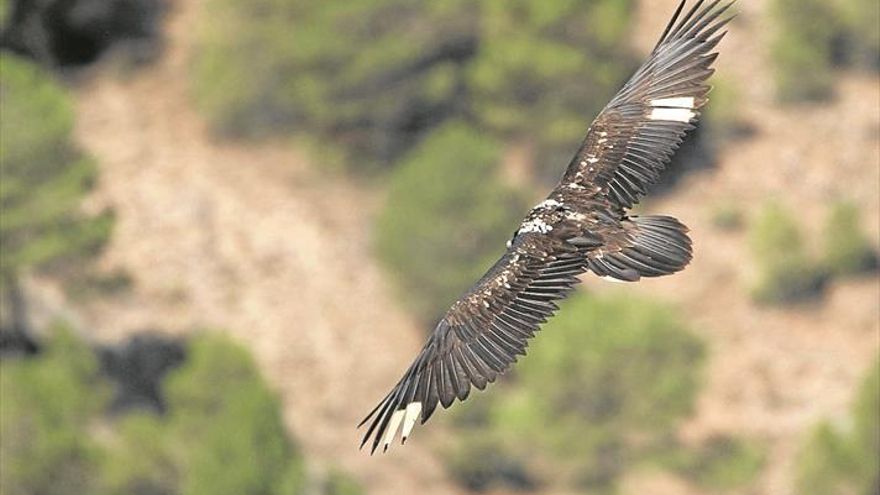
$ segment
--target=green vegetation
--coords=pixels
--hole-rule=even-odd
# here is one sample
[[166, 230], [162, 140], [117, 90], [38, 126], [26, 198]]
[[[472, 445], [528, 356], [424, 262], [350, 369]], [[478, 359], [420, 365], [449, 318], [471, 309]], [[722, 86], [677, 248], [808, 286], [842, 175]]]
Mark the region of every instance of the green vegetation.
[[705, 114], [705, 127], [713, 144], [719, 143], [747, 135], [751, 130], [750, 126], [744, 122], [740, 112], [741, 104], [741, 94], [739, 85], [732, 79], [723, 79], [715, 75], [711, 81], [712, 89], [709, 95], [709, 104], [704, 108]]
[[[465, 441], [460, 442], [445, 452], [445, 463], [447, 471], [454, 480], [469, 490], [479, 492], [501, 487], [505, 487], [519, 491], [530, 491], [536, 487], [537, 481], [528, 464], [529, 457], [516, 452], [503, 440], [501, 431], [479, 431], [488, 423], [487, 410], [480, 409], [478, 414], [479, 405], [468, 404], [469, 411], [455, 413], [460, 426], [473, 429], [464, 434], [470, 437]], [[481, 397], [480, 400], [492, 400], [488, 397]]]
[[659, 454], [674, 443], [674, 426], [691, 411], [700, 382], [705, 350], [703, 343], [685, 328], [672, 309], [644, 300], [624, 298], [597, 298], [579, 294], [564, 304], [559, 314], [546, 325], [546, 332], [554, 337], [536, 341], [527, 359], [518, 364], [512, 386], [498, 386], [491, 395], [464, 405], [455, 417], [463, 442], [450, 450], [449, 465], [454, 476], [467, 486], [481, 488], [503, 483], [520, 487], [533, 482], [549, 482], [541, 467], [553, 465], [554, 479], [565, 485], [599, 493], [611, 492], [619, 476], [633, 465], [659, 458]]
[[325, 137], [332, 136], [357, 158], [357, 169], [393, 159], [419, 136], [420, 130], [454, 106], [459, 89], [461, 59], [471, 55], [473, 40], [474, 8], [463, 1], [416, 4], [399, 0], [372, 0], [312, 2], [293, 0], [260, 0], [244, 3], [233, 0], [212, 0], [208, 7], [212, 14], [204, 25], [194, 71], [197, 100], [217, 130], [234, 135], [256, 135], [307, 129]]
[[809, 255], [805, 247], [798, 224], [788, 211], [778, 204], [767, 204], [751, 227], [749, 234], [751, 247], [758, 271], [758, 280], [753, 289], [753, 297], [758, 302], [768, 304], [788, 304], [805, 301], [819, 296], [823, 291], [827, 277], [822, 269]]
[[210, 0], [208, 22], [203, 24], [193, 74], [196, 100], [216, 130], [236, 136], [255, 136], [299, 130], [323, 137], [328, 146], [345, 147], [353, 168], [363, 170], [393, 163], [431, 131], [450, 119], [472, 120], [506, 137], [529, 137], [551, 150], [563, 147], [569, 152], [584, 132], [586, 121], [605, 103], [632, 66], [626, 52], [625, 34], [630, 25], [633, 0], [599, 0], [587, 3], [564, 0], [525, 0], [476, 3], [457, 0], [416, 4], [399, 0], [334, 0], [314, 3], [297, 0], [258, 0], [244, 3], [232, 0]]
[[820, 0], [773, 0], [771, 11], [778, 30], [772, 49], [772, 54], [776, 67], [776, 81], [778, 98], [784, 102], [807, 101], [827, 99], [831, 94], [833, 87], [832, 44], [835, 35], [834, 14], [833, 7], [827, 2]]
[[4, 253], [0, 270], [7, 277], [29, 268], [43, 266], [53, 261], [94, 251], [107, 238], [111, 223], [109, 215], [91, 218], [78, 213], [77, 206], [94, 181], [96, 171], [92, 162], [75, 149], [71, 141], [73, 117], [69, 101], [63, 90], [36, 66], [8, 54], [3, 54], [0, 75], [0, 95], [4, 116], [0, 124], [3, 145], [0, 149], [0, 200], [3, 216], [0, 244]]
[[629, 56], [626, 38], [632, 23], [633, 0], [599, 0], [591, 2], [528, 0], [490, 0], [481, 4], [480, 49], [467, 68], [468, 81], [474, 116], [482, 127], [516, 140], [529, 139], [538, 145], [542, 158], [540, 166], [549, 168], [548, 173], [555, 180], [583, 135], [589, 120], [597, 114], [635, 67], [635, 61]]
[[361, 495], [364, 493], [359, 483], [348, 475], [338, 470], [331, 470], [324, 481], [322, 495]]
[[870, 241], [860, 225], [858, 208], [854, 204], [846, 202], [837, 202], [832, 207], [823, 231], [824, 245], [824, 263], [830, 274], [837, 276], [845, 276], [856, 275], [876, 269], [877, 265], [877, 254]]
[[878, 256], [875, 249], [860, 226], [858, 209], [853, 203], [838, 202], [832, 205], [822, 233], [823, 255], [821, 261], [813, 259], [807, 251], [799, 226], [787, 210], [775, 203], [767, 204], [750, 227], [750, 244], [758, 271], [758, 279], [752, 290], [754, 299], [759, 303], [772, 304], [788, 304], [806, 301], [821, 296], [830, 277], [843, 277], [857, 275], [877, 269]]
[[457, 123], [447, 125], [433, 134], [408, 156], [392, 174], [386, 206], [378, 219], [376, 246], [379, 258], [394, 276], [405, 299], [419, 316], [429, 320], [439, 315], [500, 255], [512, 227], [526, 209], [519, 196], [495, 180], [498, 152], [497, 146], [470, 127]]
[[6, 28], [6, 22], [8, 18], [10, 13], [9, 8], [10, 10], [10, 3], [6, 0], [0, 0], [0, 29]]
[[19, 282], [21, 274], [32, 269], [71, 266], [95, 253], [108, 238], [113, 222], [111, 213], [90, 217], [80, 212], [79, 203], [95, 181], [96, 170], [92, 161], [76, 149], [71, 140], [73, 117], [70, 101], [61, 88], [35, 65], [4, 52], [0, 54], [0, 106], [3, 110], [3, 117], [0, 121], [0, 236], [0, 286], [5, 304], [2, 306], [13, 314], [2, 317], [5, 322], [11, 320], [12, 333], [26, 333]]
[[718, 204], [714, 207], [710, 214], [710, 220], [713, 226], [718, 229], [724, 231], [735, 231], [739, 230], [743, 227], [745, 222], [744, 215], [740, 207], [734, 202], [729, 201]]
[[[101, 486], [100, 495], [152, 494], [160, 495], [172, 495], [181, 493], [178, 488], [182, 474], [179, 456], [175, 451], [178, 447], [170, 441], [166, 426], [163, 419], [147, 413], [132, 413], [118, 419], [114, 429], [114, 435], [107, 441], [105, 461], [101, 467], [100, 480]], [[197, 448], [198, 444], [190, 447]]]
[[0, 460], [0, 491], [5, 495], [59, 495], [94, 492], [103, 453], [91, 434], [95, 417], [108, 394], [107, 387], [98, 380], [98, 365], [90, 350], [73, 336], [68, 328], [59, 325], [51, 328], [51, 339], [39, 359], [4, 359], [0, 364]]
[[776, 67], [776, 79], [778, 98], [784, 102], [813, 101], [828, 99], [833, 93], [833, 77], [835, 70], [841, 66], [860, 66], [876, 69], [880, 68], [880, 25], [877, 21], [879, 12], [877, 2], [870, 0], [839, 0], [835, 2], [825, 2], [821, 0], [772, 0], [772, 14], [777, 26], [777, 35], [772, 48], [772, 54]]
[[297, 486], [302, 475], [301, 461], [286, 437], [277, 400], [265, 385], [250, 357], [244, 349], [217, 334], [205, 334], [191, 343], [186, 363], [168, 378], [167, 389], [169, 411], [168, 432], [179, 444], [181, 464], [181, 493], [187, 495], [214, 495], [251, 493], [280, 494], [283, 488]]
[[683, 448], [675, 451], [667, 462], [672, 469], [702, 488], [717, 492], [723, 492], [742, 488], [754, 481], [764, 465], [765, 455], [764, 449], [759, 444], [728, 436], [713, 436], [694, 449]]
[[[43, 352], [32, 358], [6, 359], [0, 363], [0, 389], [3, 399], [0, 403], [0, 492], [11, 495], [89, 493], [103, 495], [151, 494], [162, 495], [236, 494], [293, 495], [306, 491], [303, 460], [286, 434], [281, 417], [279, 403], [260, 376], [251, 358], [243, 349], [218, 333], [203, 334], [191, 340], [185, 364], [170, 373], [166, 383], [168, 412], [162, 416], [134, 411], [115, 418], [104, 414], [109, 401], [108, 384], [100, 377], [94, 353], [65, 327], [58, 326]], [[356, 481], [336, 471], [321, 485], [325, 488], [317, 493], [328, 495], [351, 495], [360, 493]]]
[[874, 69], [880, 68], [880, 17], [880, 4], [873, 0], [838, 0], [838, 14], [840, 25], [842, 29], [840, 35], [844, 61], [849, 64]]
[[873, 366], [862, 386], [853, 408], [849, 428], [838, 428], [827, 422], [818, 426], [800, 454], [797, 476], [796, 492], [805, 495], [824, 495], [875, 494], [880, 486], [880, 472], [877, 467], [880, 463], [880, 359]]

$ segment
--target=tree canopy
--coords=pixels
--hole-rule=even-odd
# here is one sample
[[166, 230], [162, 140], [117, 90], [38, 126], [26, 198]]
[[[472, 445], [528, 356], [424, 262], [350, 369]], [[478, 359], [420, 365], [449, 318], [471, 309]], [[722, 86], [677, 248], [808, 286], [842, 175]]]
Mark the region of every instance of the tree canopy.
[[176, 495], [225, 494], [294, 495], [305, 493], [311, 485], [322, 487], [308, 493], [323, 495], [355, 495], [361, 492], [358, 484], [339, 470], [316, 480], [307, 478], [303, 457], [283, 425], [280, 403], [261, 376], [248, 352], [219, 332], [201, 333], [188, 341], [186, 362], [165, 376], [168, 410], [163, 414], [146, 410], [109, 414], [110, 388], [93, 350], [65, 325], [56, 325], [50, 332], [51, 337], [36, 356], [8, 358], [0, 362], [0, 463], [0, 491], [10, 495], [90, 493], [98, 495]]
[[496, 177], [499, 158], [498, 145], [482, 136], [474, 128], [458, 123], [450, 123], [434, 133], [409, 154], [392, 174], [386, 204], [377, 221], [376, 250], [380, 259], [397, 281], [400, 292], [417, 314], [427, 320], [437, 317], [503, 253], [506, 240], [510, 237], [518, 219], [525, 211], [524, 203], [518, 194], [498, 181]]
[[80, 212], [79, 203], [96, 180], [96, 170], [93, 161], [77, 149], [71, 138], [73, 116], [70, 101], [62, 89], [38, 67], [20, 58], [2, 52], [0, 56], [0, 105], [3, 109], [3, 117], [0, 121], [0, 209], [2, 216], [0, 223], [0, 248], [3, 252], [0, 271], [6, 281], [24, 271], [64, 260], [76, 259], [94, 252], [108, 238], [112, 222], [112, 214], [90, 216]]
[[880, 358], [871, 367], [861, 386], [852, 408], [851, 416], [847, 422], [848, 427], [840, 428], [828, 422], [821, 423], [814, 431], [801, 452], [797, 468], [797, 492], [806, 495], [822, 495], [875, 494], [880, 486], [880, 473], [877, 468], [880, 463]]
[[503, 137], [533, 139], [538, 145], [571, 151], [586, 128], [585, 124], [604, 104], [632, 65], [624, 38], [630, 23], [632, 0], [599, 0], [586, 4], [565, 0], [524, 0], [475, 3], [458, 0], [417, 4], [401, 0], [332, 0], [318, 3], [299, 0], [257, 0], [245, 3], [228, 0], [210, 0], [210, 23], [203, 24], [194, 74], [197, 99], [216, 130], [239, 135], [256, 135], [297, 130], [315, 133], [332, 145], [347, 149], [352, 166], [360, 170], [393, 163], [430, 131], [450, 119], [468, 119]]
[[[551, 463], [564, 484], [602, 493], [613, 488], [618, 478], [628, 467], [671, 445], [675, 425], [691, 412], [700, 383], [705, 352], [704, 344], [685, 327], [671, 308], [638, 298], [620, 297], [600, 297], [578, 294], [563, 304], [558, 315], [545, 325], [546, 339], [538, 338], [530, 348], [528, 357], [516, 366], [512, 386], [492, 390], [491, 396], [484, 396], [463, 405], [454, 422], [468, 431], [459, 434], [465, 440], [454, 449], [452, 465], [457, 476], [473, 487], [480, 488], [499, 480], [510, 482], [515, 465], [522, 473], [512, 479], [541, 479], [541, 466]], [[489, 451], [493, 452], [494, 463], [478, 461]]]

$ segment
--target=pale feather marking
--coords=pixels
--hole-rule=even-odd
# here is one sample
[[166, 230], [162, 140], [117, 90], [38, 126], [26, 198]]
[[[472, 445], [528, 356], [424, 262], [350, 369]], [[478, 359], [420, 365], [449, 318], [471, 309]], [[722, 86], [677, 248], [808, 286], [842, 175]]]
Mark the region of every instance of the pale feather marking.
[[696, 116], [696, 113], [688, 109], [680, 108], [654, 108], [649, 116], [650, 120], [658, 120], [675, 121], [687, 123]]
[[403, 410], [398, 410], [393, 413], [391, 419], [383, 441], [384, 449], [387, 449], [390, 444], [391, 444], [404, 417], [405, 411]]
[[403, 426], [402, 434], [401, 434], [403, 443], [408, 438], [422, 409], [422, 402], [414, 402], [409, 404], [408, 404], [405, 410], [405, 416]]

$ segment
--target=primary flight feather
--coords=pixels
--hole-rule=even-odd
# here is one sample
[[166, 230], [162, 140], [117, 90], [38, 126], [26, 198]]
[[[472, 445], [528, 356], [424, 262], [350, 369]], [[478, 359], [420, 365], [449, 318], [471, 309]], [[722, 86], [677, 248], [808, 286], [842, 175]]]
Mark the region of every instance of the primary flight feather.
[[546, 199], [531, 210], [509, 242], [507, 252], [446, 313], [401, 379], [358, 426], [368, 425], [361, 447], [372, 439], [371, 453], [381, 445], [386, 450], [399, 433], [403, 444], [417, 422], [425, 423], [440, 404], [447, 409], [456, 399], [465, 400], [473, 386], [481, 390], [509, 368], [524, 351], [537, 330], [558, 308], [555, 302], [566, 297], [586, 270], [612, 280], [630, 282], [674, 273], [683, 269], [691, 259], [691, 242], [682, 223], [669, 216], [628, 216], [626, 210], [634, 205], [659, 176], [706, 104], [716, 47], [725, 34], [722, 29], [733, 17], [725, 14], [733, 2], [721, 6], [717, 0], [706, 5], [700, 0], [684, 13], [686, 0], [682, 0], [649, 57], [593, 122], [561, 180]]

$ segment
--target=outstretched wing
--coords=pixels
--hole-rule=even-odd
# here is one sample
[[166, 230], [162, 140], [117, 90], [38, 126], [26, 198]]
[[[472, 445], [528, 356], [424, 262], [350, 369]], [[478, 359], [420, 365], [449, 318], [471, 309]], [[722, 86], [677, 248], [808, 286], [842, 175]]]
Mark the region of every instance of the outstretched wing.
[[599, 187], [616, 206], [629, 209], [646, 191], [647, 186], [655, 182], [699, 114], [710, 88], [705, 82], [714, 71], [711, 66], [718, 54], [712, 51], [727, 32], [718, 32], [733, 16], [722, 16], [734, 2], [720, 6], [717, 0], [704, 7], [700, 0], [681, 18], [686, 0], [682, 0], [669, 24], [647, 60], [593, 122], [583, 143], [564, 174], [561, 185], [589, 188]]
[[370, 422], [360, 447], [372, 439], [371, 453], [382, 443], [387, 450], [402, 425], [401, 442], [405, 442], [418, 418], [423, 424], [434, 412], [438, 403], [448, 408], [456, 399], [465, 400], [469, 394], [472, 385], [482, 390], [515, 362], [518, 355], [524, 355], [528, 341], [557, 308], [555, 301], [564, 298], [578, 281], [577, 276], [586, 270], [586, 252], [598, 244], [597, 240], [584, 237], [573, 237], [565, 240], [555, 236], [534, 233], [518, 236], [503, 257], [460, 299], [454, 304], [438, 324], [421, 352], [394, 388], [358, 426]]

